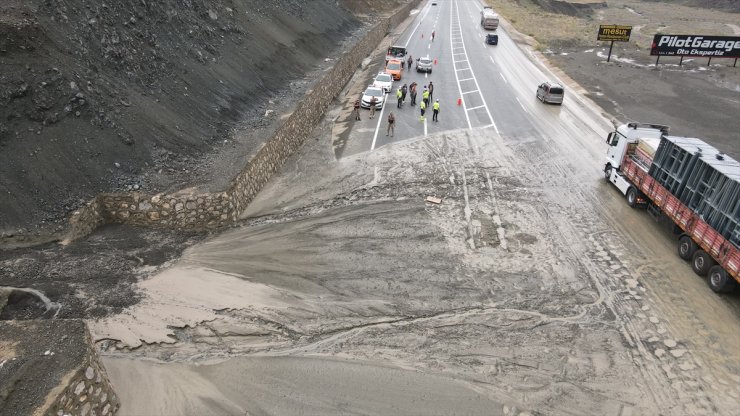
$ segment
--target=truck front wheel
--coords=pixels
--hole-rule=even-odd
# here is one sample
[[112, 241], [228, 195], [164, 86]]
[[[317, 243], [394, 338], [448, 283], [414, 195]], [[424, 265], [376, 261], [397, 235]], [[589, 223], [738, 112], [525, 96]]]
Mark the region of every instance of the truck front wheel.
[[698, 247], [694, 241], [689, 237], [689, 236], [685, 235], [680, 238], [678, 246], [678, 253], [681, 258], [685, 260], [691, 260], [696, 251]]
[[631, 207], [636, 207], [637, 203], [637, 199], [638, 195], [637, 191], [634, 187], [630, 187], [628, 190], [626, 195], [628, 204]]
[[703, 250], [697, 250], [692, 257], [692, 268], [697, 275], [702, 276], [706, 276], [711, 267], [715, 265], [714, 261], [710, 255]]
[[607, 164], [604, 169], [604, 176], [606, 181], [610, 181], [611, 179], [612, 166], [609, 164]]
[[719, 293], [725, 293], [733, 291], [737, 285], [735, 281], [731, 277], [727, 275], [726, 271], [719, 265], [714, 265], [709, 271], [709, 275], [708, 282], [710, 287], [714, 292]]

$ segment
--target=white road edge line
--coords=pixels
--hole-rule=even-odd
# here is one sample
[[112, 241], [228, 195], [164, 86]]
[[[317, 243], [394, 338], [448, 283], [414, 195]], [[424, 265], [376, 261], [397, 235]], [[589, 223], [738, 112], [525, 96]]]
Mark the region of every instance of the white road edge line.
[[501, 78], [508, 84], [508, 82], [502, 73], [500, 73]]
[[426, 137], [428, 134], [427, 126], [427, 122], [426, 115], [423, 121], [424, 127], [424, 136]]
[[490, 59], [493, 64], [495, 64], [495, 63], [492, 57], [489, 56]]

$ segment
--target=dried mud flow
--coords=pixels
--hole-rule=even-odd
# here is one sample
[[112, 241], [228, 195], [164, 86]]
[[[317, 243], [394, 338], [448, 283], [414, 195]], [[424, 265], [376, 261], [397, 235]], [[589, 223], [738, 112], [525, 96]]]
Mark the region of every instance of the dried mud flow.
[[[177, 265], [139, 284], [143, 299], [126, 313], [101, 319], [92, 324], [111, 377], [121, 388], [122, 414], [137, 414], [153, 404], [164, 412], [201, 413], [217, 402], [223, 412], [342, 414], [348, 410], [383, 414], [377, 397], [387, 398], [388, 412], [402, 414], [518, 414], [527, 410], [536, 414], [732, 414], [738, 395], [738, 355], [729, 348], [738, 323], [723, 327], [703, 313], [682, 326], [686, 311], [665, 304], [648, 286], [666, 283], [685, 266], [678, 261], [655, 267], [648, 253], [639, 253], [617, 227], [619, 214], [604, 207], [620, 203], [606, 183], [599, 181], [598, 166], [579, 170], [567, 155], [577, 149], [554, 147], [537, 138], [505, 138], [488, 129], [455, 132], [394, 145], [334, 163], [330, 145], [313, 140], [246, 212], [247, 223], [187, 250]], [[688, 307], [715, 295], [705, 288]], [[694, 338], [685, 330], [699, 326], [707, 338]], [[440, 205], [423, 202], [429, 194], [443, 199]], [[599, 152], [599, 144], [583, 142], [589, 151]], [[731, 300], [722, 313], [738, 313]], [[152, 382], [129, 383], [150, 374]], [[457, 400], [441, 400], [453, 392]]]

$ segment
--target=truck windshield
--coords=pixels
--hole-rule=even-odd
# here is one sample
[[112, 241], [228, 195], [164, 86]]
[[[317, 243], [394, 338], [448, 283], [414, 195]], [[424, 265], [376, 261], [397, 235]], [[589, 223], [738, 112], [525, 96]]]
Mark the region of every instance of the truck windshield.
[[388, 49], [388, 55], [399, 57], [401, 56], [405, 56], [406, 52], [406, 48], [402, 47], [393, 46]]

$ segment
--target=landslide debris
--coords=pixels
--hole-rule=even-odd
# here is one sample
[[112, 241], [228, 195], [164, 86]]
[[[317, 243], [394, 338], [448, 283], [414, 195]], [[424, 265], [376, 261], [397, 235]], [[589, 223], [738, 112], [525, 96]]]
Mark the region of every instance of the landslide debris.
[[[195, 180], [207, 181], [209, 177], [225, 176], [217, 158], [203, 167], [206, 156], [222, 150], [247, 154], [260, 144], [260, 137], [235, 149], [226, 145], [235, 129], [255, 128], [264, 123], [265, 107], [289, 88], [291, 80], [303, 78], [342, 42], [365, 24], [334, 0], [129, 0], [110, 2], [87, 0], [5, 0], [0, 7], [0, 234], [8, 235], [40, 228], [57, 229], [71, 211], [101, 192], [139, 190], [152, 193], [180, 187]], [[374, 13], [369, 1], [348, 0], [349, 6]]]

